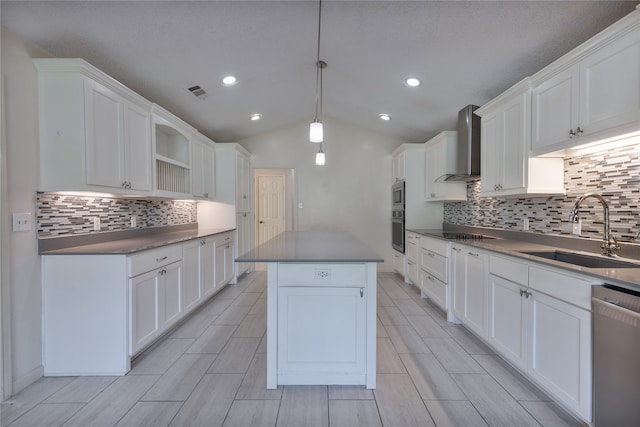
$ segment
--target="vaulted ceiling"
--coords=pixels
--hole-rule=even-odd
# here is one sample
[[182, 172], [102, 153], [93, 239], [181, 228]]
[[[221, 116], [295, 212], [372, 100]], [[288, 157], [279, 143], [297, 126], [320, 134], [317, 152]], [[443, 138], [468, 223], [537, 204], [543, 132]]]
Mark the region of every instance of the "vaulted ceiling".
[[[236, 141], [291, 124], [313, 119], [315, 107], [316, 61], [319, 1], [6, 1], [0, 2], [1, 25], [58, 57], [81, 57], [150, 100], [160, 104], [217, 142]], [[423, 142], [442, 130], [454, 130], [458, 110], [468, 104], [482, 105], [525, 77], [531, 75], [633, 10], [638, 1], [364, 1], [328, 0], [322, 1], [321, 58], [329, 64], [323, 74], [323, 114], [407, 142]], [[237, 85], [224, 87], [219, 80], [230, 73], [238, 77]], [[408, 88], [402, 81], [410, 75], [423, 81], [418, 88]], [[199, 84], [208, 94], [198, 99], [186, 89]], [[387, 112], [393, 119], [384, 123], [377, 115]], [[248, 119], [252, 113], [262, 113], [262, 119], [254, 122]]]

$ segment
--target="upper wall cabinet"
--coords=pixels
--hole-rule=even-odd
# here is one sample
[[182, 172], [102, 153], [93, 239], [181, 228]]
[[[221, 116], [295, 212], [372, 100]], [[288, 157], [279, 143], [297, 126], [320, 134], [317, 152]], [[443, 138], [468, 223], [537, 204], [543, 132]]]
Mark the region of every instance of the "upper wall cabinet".
[[212, 140], [199, 133], [193, 135], [191, 143], [191, 192], [194, 197], [211, 200], [215, 199], [215, 144]]
[[466, 183], [450, 183], [440, 182], [439, 178], [447, 174], [452, 174], [456, 173], [457, 140], [457, 131], [444, 131], [425, 143], [426, 168], [425, 173], [425, 201], [466, 201]]
[[532, 110], [532, 133], [531, 150], [533, 155], [540, 155], [577, 146], [640, 129], [640, 16], [637, 10], [556, 61], [532, 77], [533, 85]]
[[171, 197], [191, 196], [191, 173], [190, 158], [191, 138], [196, 130], [169, 112], [154, 104], [152, 110], [152, 137], [155, 159], [155, 192], [159, 195]]
[[219, 202], [235, 205], [236, 213], [251, 212], [251, 170], [250, 153], [240, 145], [236, 143], [221, 143], [216, 145], [216, 200]]
[[505, 196], [539, 196], [557, 194], [564, 194], [563, 158], [534, 158], [529, 155], [529, 147], [531, 124], [530, 104], [531, 98], [531, 89], [529, 79], [525, 79], [475, 112], [481, 117], [482, 143], [481, 147], [482, 197]]
[[81, 59], [33, 59], [38, 75], [40, 142], [40, 179], [39, 190], [46, 191], [75, 190], [135, 194], [148, 194], [152, 189], [151, 138], [150, 113], [151, 103]]

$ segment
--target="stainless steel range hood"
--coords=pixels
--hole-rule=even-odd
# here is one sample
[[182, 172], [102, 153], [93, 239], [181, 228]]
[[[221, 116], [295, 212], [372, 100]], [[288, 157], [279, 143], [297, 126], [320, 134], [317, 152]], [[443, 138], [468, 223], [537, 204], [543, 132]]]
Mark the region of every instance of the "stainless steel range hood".
[[436, 180], [438, 182], [455, 182], [474, 181], [480, 179], [480, 144], [481, 140], [480, 125], [480, 117], [473, 112], [479, 107], [471, 104], [459, 111], [458, 116], [458, 138], [456, 160], [456, 170], [454, 174], [443, 175]]

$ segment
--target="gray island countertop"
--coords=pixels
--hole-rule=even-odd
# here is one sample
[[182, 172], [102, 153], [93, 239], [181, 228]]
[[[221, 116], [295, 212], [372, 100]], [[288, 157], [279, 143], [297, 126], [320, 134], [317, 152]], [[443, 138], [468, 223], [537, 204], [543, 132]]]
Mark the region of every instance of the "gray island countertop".
[[384, 260], [352, 234], [344, 231], [287, 231], [280, 234], [236, 259], [236, 262], [277, 262], [340, 263], [369, 262], [382, 263]]

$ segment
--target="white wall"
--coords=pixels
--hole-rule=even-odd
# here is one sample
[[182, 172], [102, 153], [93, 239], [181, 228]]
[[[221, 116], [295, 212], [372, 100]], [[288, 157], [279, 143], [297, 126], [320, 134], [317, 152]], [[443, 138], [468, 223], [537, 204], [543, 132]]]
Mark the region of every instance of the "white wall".
[[[35, 220], [35, 193], [38, 182], [38, 124], [36, 71], [31, 61], [32, 57], [46, 57], [51, 56], [33, 44], [28, 43], [3, 28], [1, 36], [1, 65], [5, 88], [5, 100], [7, 175], [7, 208], [8, 212], [30, 212]], [[9, 260], [9, 274], [10, 300], [4, 307], [10, 306], [11, 313], [10, 320], [12, 332], [11, 341], [12, 376], [14, 393], [25, 387], [42, 375], [42, 361], [41, 322], [42, 316], [40, 266], [40, 260], [37, 250], [36, 229], [27, 232], [7, 233], [7, 244]]]
[[303, 203], [303, 208], [298, 210], [298, 230], [348, 230], [383, 257], [385, 262], [379, 266], [379, 271], [392, 271], [391, 228], [390, 219], [391, 199], [391, 152], [403, 142], [348, 125], [340, 121], [324, 117], [323, 121], [325, 133], [323, 147], [327, 161], [326, 166], [316, 166], [314, 162], [319, 145], [308, 143], [308, 123], [304, 122], [272, 132], [238, 142], [252, 153], [252, 168], [295, 168], [297, 184], [297, 202]]

